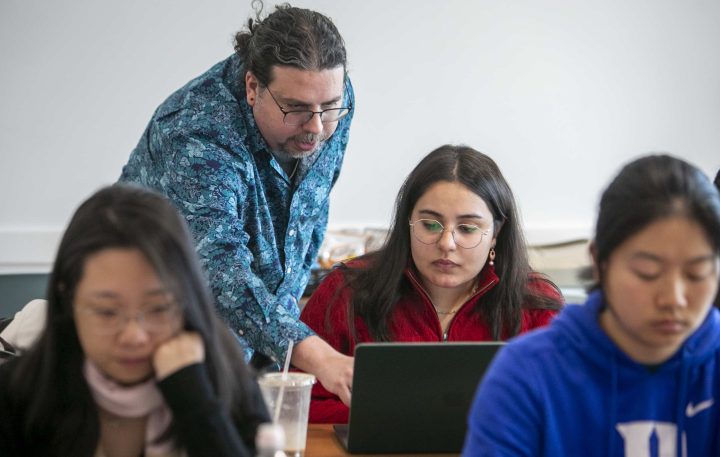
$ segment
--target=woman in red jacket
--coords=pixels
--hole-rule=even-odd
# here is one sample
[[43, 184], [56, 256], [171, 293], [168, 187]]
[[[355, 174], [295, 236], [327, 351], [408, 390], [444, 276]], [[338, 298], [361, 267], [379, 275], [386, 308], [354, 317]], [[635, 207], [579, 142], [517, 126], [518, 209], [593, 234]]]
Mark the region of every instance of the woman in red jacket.
[[[340, 266], [330, 273], [315, 292], [302, 312], [301, 319], [342, 354], [352, 355], [357, 343], [375, 341], [418, 342], [503, 340], [533, 328], [547, 324], [562, 305], [562, 298], [556, 286], [547, 279], [531, 270], [512, 192], [494, 161], [487, 156], [469, 147], [445, 145], [428, 154], [408, 176], [397, 197], [394, 221], [385, 244], [380, 250]], [[349, 409], [335, 396], [318, 383], [314, 389], [310, 412], [310, 422], [346, 423]]]

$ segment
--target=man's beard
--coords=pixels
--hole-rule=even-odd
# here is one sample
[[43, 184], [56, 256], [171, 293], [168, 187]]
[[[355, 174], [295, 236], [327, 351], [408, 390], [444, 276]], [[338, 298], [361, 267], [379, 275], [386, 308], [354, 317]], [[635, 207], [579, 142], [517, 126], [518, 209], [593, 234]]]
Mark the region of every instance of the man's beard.
[[[329, 136], [324, 132], [319, 135], [309, 133], [305, 134], [296, 135], [287, 139], [285, 142], [279, 144], [279, 149], [273, 152], [278, 156], [278, 155], [287, 160], [294, 159], [302, 159], [310, 156], [323, 147]], [[318, 142], [312, 150], [306, 151], [289, 150], [288, 145], [296, 141], [309, 143], [312, 142]]]

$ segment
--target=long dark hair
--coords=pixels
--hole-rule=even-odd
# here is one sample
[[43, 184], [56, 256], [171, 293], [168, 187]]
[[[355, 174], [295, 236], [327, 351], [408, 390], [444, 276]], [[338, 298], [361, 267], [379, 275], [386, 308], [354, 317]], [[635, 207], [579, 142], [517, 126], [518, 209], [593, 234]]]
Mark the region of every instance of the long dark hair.
[[652, 155], [643, 157], [625, 165], [603, 193], [601, 198], [594, 240], [594, 260], [600, 281], [596, 287], [602, 287], [604, 271], [602, 267], [609, 259], [613, 251], [627, 239], [657, 220], [677, 215], [684, 216], [698, 223], [703, 229], [715, 253], [720, 253], [720, 195], [710, 180], [701, 170], [682, 160], [668, 155]]
[[276, 65], [288, 66], [304, 70], [322, 70], [331, 69], [341, 66], [346, 70], [347, 66], [345, 45], [342, 37], [330, 18], [312, 10], [293, 7], [287, 4], [278, 5], [275, 11], [262, 19], [263, 1], [256, 0], [252, 3], [256, 10], [256, 19], [248, 18], [247, 29], [237, 33], [235, 37], [235, 50], [243, 62], [245, 71], [251, 71], [262, 86], [267, 87], [272, 81], [272, 68]]
[[363, 318], [372, 337], [378, 341], [391, 341], [388, 320], [396, 304], [408, 286], [403, 279], [404, 271], [410, 258], [410, 232], [408, 224], [414, 206], [431, 185], [440, 181], [459, 182], [484, 200], [493, 215], [494, 231], [497, 235], [495, 250], [495, 270], [501, 281], [482, 298], [476, 306], [492, 332], [493, 338], [498, 339], [517, 334], [520, 330], [523, 307], [559, 308], [560, 304], [543, 296], [537, 295], [528, 288], [528, 282], [531, 271], [522, 229], [519, 222], [513, 194], [498, 167], [490, 157], [466, 146], [444, 145], [429, 153], [415, 168], [406, 179], [400, 190], [395, 203], [394, 217], [387, 240], [381, 249], [367, 256], [363, 266], [344, 267], [348, 286], [352, 291], [352, 300], [350, 321], [351, 327], [355, 315]]
[[[223, 405], [244, 405], [240, 408], [229, 411], [236, 423], [240, 423], [249, 416], [247, 407], [255, 403], [248, 398], [251, 379], [236, 341], [215, 314], [214, 305], [201, 269], [185, 222], [168, 201], [152, 191], [125, 185], [117, 185], [99, 190], [80, 206], [74, 215], [61, 241], [49, 280], [47, 292], [48, 305], [46, 326], [37, 343], [18, 359], [9, 384], [16, 402], [24, 406], [23, 441], [47, 444], [47, 437], [51, 437], [49, 448], [57, 450], [58, 455], [93, 455], [99, 436], [99, 422], [97, 410], [82, 372], [84, 356], [77, 334], [73, 314], [74, 294], [88, 256], [108, 248], [131, 248], [140, 250], [181, 306], [186, 329], [200, 333], [205, 347], [205, 365], [215, 391]], [[178, 444], [182, 445], [182, 437], [177, 437]]]

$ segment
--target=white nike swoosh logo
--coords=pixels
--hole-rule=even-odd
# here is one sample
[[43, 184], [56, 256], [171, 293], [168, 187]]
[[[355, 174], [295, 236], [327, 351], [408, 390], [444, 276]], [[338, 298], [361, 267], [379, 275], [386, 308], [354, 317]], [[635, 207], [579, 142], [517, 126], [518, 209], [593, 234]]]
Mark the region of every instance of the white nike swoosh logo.
[[714, 399], [709, 399], [704, 401], [703, 401], [695, 405], [694, 406], [692, 402], [688, 403], [686, 410], [686, 416], [689, 418], [694, 416], [700, 412], [711, 407], [714, 403]]

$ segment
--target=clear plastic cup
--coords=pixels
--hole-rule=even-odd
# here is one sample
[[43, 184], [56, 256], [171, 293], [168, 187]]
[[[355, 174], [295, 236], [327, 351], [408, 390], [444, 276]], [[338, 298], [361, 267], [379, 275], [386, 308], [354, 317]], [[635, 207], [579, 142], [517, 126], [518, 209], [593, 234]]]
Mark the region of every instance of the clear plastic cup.
[[284, 450], [288, 457], [303, 457], [306, 445], [308, 418], [312, 386], [315, 382], [315, 378], [312, 374], [289, 372], [283, 381], [283, 373], [267, 373], [261, 376], [258, 381], [264, 400], [270, 415], [274, 416], [281, 389], [283, 387], [282, 398], [279, 412], [278, 423], [285, 431], [285, 446]]

